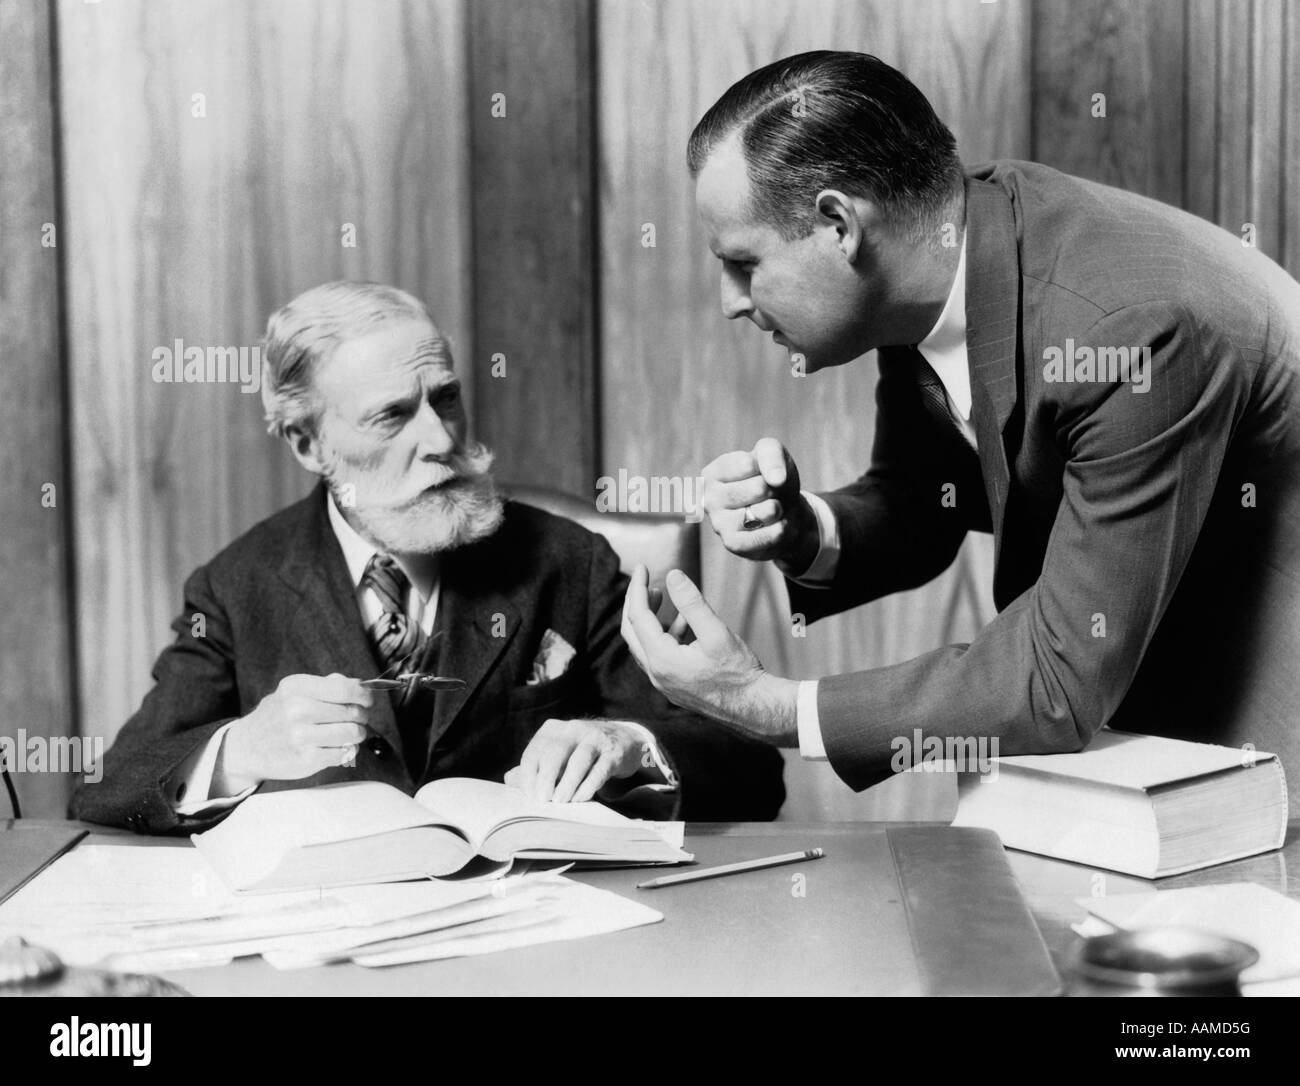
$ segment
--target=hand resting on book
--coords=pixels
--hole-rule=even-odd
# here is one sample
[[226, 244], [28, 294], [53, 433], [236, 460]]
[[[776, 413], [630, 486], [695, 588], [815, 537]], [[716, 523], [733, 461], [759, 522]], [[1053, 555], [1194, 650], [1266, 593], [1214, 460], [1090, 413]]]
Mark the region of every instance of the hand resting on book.
[[[562, 803], [590, 801], [609, 781], [630, 778], [643, 769], [656, 771], [656, 763], [650, 738], [644, 728], [626, 721], [547, 719], [533, 736], [521, 756], [520, 764], [505, 773], [504, 781], [537, 801]], [[662, 783], [664, 777], [655, 771], [656, 778]]]

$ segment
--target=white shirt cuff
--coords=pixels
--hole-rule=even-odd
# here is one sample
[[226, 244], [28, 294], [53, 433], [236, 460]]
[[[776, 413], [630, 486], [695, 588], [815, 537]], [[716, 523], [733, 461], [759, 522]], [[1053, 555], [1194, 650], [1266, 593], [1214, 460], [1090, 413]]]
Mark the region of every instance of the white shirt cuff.
[[[677, 790], [679, 783], [668, 762], [660, 749], [656, 738], [648, 728], [636, 722], [626, 721], [622, 722], [637, 734], [641, 742], [643, 753], [641, 761], [641, 769], [637, 776], [630, 779], [643, 786], [648, 786], [661, 790]], [[662, 780], [645, 780], [647, 776], [652, 777], [657, 773]]]
[[250, 787], [232, 797], [212, 797], [210, 793], [222, 742], [233, 721], [218, 729], [203, 747], [180, 765], [168, 784], [168, 795], [176, 814], [187, 817], [198, 816], [233, 807], [255, 791], [255, 787]]
[[805, 680], [798, 683], [796, 716], [799, 746], [801, 757], [807, 760], [824, 761], [828, 759], [820, 727], [817, 704], [817, 694], [818, 682], [814, 680]]
[[634, 817], [667, 820], [673, 818], [679, 784], [652, 733], [642, 725], [629, 721], [620, 721], [623, 725], [632, 728], [640, 741], [642, 752], [641, 765], [637, 772], [627, 778], [609, 780], [596, 794], [596, 799], [609, 804], [634, 804], [640, 813]]
[[835, 575], [840, 554], [840, 540], [837, 522], [829, 505], [819, 495], [803, 490], [802, 495], [808, 502], [817, 520], [819, 532], [819, 550], [811, 565], [801, 575], [789, 578], [805, 587], [826, 588]]

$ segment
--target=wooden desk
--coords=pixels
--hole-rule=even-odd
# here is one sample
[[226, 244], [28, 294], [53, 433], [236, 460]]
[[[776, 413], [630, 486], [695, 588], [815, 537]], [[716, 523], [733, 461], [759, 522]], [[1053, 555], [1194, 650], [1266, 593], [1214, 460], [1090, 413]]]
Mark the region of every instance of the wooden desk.
[[[703, 866], [823, 845], [829, 854], [823, 860], [653, 891], [635, 891], [634, 884], [649, 877], [644, 869], [580, 873], [582, 881], [641, 899], [664, 914], [663, 923], [614, 934], [484, 956], [374, 970], [347, 964], [282, 973], [254, 958], [224, 968], [180, 971], [166, 975], [197, 995], [797, 995], [900, 995], [915, 992], [915, 968], [906, 942], [870, 938], [882, 922], [884, 898], [893, 888], [861, 879], [865, 835], [880, 833], [881, 825], [861, 823], [799, 824], [753, 823], [691, 826], [687, 846]], [[1294, 821], [1280, 851], [1156, 883], [1008, 850], [1009, 861], [1059, 970], [1077, 937], [1069, 926], [1086, 915], [1074, 898], [1238, 881], [1256, 882], [1300, 900], [1300, 821]], [[181, 843], [95, 829], [87, 842], [174, 845]], [[806, 875], [805, 897], [793, 894], [795, 874]]]

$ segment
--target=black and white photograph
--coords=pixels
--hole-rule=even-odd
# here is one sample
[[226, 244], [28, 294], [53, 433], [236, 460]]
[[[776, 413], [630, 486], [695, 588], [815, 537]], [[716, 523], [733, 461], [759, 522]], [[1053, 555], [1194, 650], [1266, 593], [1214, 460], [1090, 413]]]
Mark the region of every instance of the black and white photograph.
[[[308, 1011], [304, 997], [387, 998], [389, 1026], [412, 1037], [465, 997], [525, 997], [497, 1045], [536, 1016], [606, 1034], [620, 1009], [563, 1010], [551, 997], [856, 997], [886, 1033], [923, 1012], [941, 1027], [1028, 1017], [1006, 1066], [1050, 1068], [1062, 1021], [1081, 1021], [1077, 1068], [1253, 1068], [1285, 1044], [1286, 999], [1300, 992], [1300, 670], [1300, 0], [0, 0], [0, 987], [27, 1052], [45, 1066], [192, 1068], [203, 1018], [226, 1024], [236, 1060]], [[817, 1010], [766, 1035], [701, 1005], [710, 1037], [753, 1056], [831, 1032]]]

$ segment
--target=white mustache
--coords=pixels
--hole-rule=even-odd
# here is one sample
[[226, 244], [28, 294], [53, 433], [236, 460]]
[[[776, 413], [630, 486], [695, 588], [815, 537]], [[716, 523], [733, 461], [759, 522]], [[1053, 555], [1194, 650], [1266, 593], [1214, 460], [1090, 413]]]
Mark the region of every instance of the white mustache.
[[460, 483], [473, 483], [487, 474], [491, 467], [493, 456], [483, 446], [455, 456], [447, 463], [436, 463], [428, 465], [431, 474], [413, 495], [410, 500], [414, 500], [431, 488], [441, 488]]
[[430, 469], [433, 474], [431, 478], [418, 488], [420, 493], [432, 487], [441, 487], [463, 478], [468, 474], [463, 467], [459, 469], [450, 465], [430, 465]]
[[[445, 491], [476, 483], [489, 474], [494, 458], [487, 446], [478, 443], [455, 455], [445, 462], [434, 462], [421, 465], [423, 479], [413, 486], [407, 479], [396, 480], [391, 486], [377, 486], [373, 480], [366, 480], [364, 486], [357, 486], [355, 496], [358, 504], [395, 510], [415, 504], [422, 499], [436, 497], [425, 493], [433, 489]], [[332, 483], [342, 482], [339, 457], [329, 457], [325, 473], [326, 480]]]

